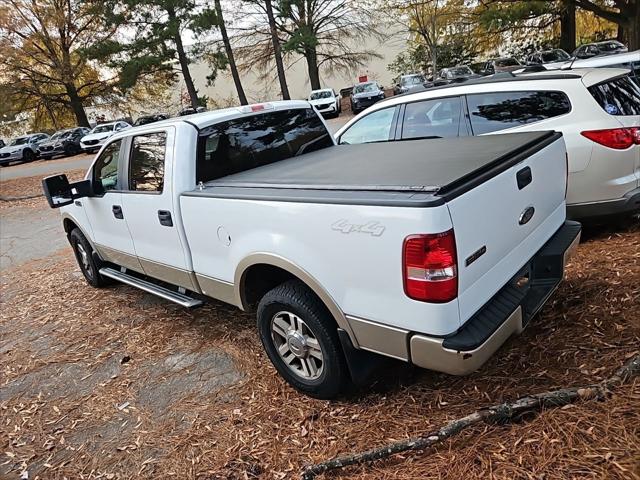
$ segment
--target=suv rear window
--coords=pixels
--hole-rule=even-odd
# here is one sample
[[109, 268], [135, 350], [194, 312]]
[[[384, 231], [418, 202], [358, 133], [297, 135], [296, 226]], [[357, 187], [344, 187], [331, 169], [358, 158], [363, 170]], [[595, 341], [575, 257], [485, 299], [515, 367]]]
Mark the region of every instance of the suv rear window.
[[588, 88], [590, 93], [603, 110], [609, 114], [617, 116], [640, 115], [640, 87], [633, 82], [628, 76], [624, 76], [595, 85]]
[[205, 129], [200, 134], [196, 167], [196, 182], [205, 182], [290, 158], [305, 153], [333, 146], [332, 138], [317, 114], [311, 109], [290, 109], [258, 114], [221, 123]]
[[517, 92], [490, 92], [479, 94], [467, 95], [467, 99], [472, 127], [475, 135], [511, 128], [539, 121], [569, 113], [571, 109], [569, 98], [563, 92], [545, 91], [521, 91]]

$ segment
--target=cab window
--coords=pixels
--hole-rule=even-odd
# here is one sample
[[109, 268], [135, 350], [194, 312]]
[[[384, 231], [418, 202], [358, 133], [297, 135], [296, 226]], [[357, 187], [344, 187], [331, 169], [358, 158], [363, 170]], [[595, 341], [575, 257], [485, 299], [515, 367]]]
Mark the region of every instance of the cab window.
[[200, 133], [196, 166], [196, 182], [206, 182], [291, 158], [296, 156], [333, 146], [333, 140], [317, 113], [311, 108], [279, 110], [239, 118], [205, 128]]
[[154, 192], [160, 193], [163, 191], [166, 148], [166, 133], [162, 132], [143, 135], [139, 135], [132, 138], [131, 152], [129, 164], [129, 190], [135, 191]]
[[105, 191], [113, 190], [117, 189], [118, 181], [118, 166], [120, 157], [121, 141], [120, 139], [109, 144], [103, 151], [96, 161], [93, 170], [93, 179], [95, 183], [100, 183]]
[[353, 124], [341, 135], [339, 144], [359, 144], [385, 141], [389, 141], [396, 107], [386, 108], [376, 111], [364, 116]]

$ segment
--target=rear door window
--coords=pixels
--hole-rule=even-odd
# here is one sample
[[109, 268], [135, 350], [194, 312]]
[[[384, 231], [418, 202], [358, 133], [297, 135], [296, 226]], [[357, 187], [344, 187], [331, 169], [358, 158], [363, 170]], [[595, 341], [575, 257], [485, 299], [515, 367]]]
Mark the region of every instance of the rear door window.
[[631, 80], [629, 76], [616, 78], [587, 88], [593, 97], [603, 110], [609, 114], [617, 116], [640, 115], [640, 87]]
[[166, 147], [166, 133], [161, 132], [143, 135], [139, 135], [132, 138], [131, 152], [129, 163], [129, 190], [135, 191], [152, 192], [162, 193], [163, 189], [165, 165]]
[[375, 111], [362, 117], [348, 128], [341, 136], [339, 142], [341, 144], [358, 144], [378, 142], [389, 141], [396, 107], [390, 107]]
[[517, 92], [492, 92], [468, 95], [467, 100], [472, 128], [475, 135], [483, 134], [528, 124], [569, 113], [572, 109], [569, 99], [563, 92], [545, 91], [519, 91]]
[[460, 97], [447, 97], [410, 103], [406, 105], [402, 125], [401, 139], [434, 138], [447, 138], [458, 137], [460, 134], [461, 114], [462, 110]]
[[200, 134], [196, 167], [197, 182], [205, 182], [290, 158], [299, 155], [334, 145], [331, 135], [312, 108], [282, 110], [258, 114], [225, 122], [203, 129]]

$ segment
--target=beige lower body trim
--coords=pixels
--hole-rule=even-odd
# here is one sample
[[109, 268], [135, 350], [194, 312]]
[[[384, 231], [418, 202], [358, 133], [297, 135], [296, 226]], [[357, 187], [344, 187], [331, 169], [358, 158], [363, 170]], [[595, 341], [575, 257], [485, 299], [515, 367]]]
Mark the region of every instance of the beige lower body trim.
[[195, 292], [200, 293], [200, 288], [193, 272], [170, 266], [157, 262], [141, 258], [139, 258], [140, 263], [146, 275]]
[[476, 370], [489, 359], [511, 335], [522, 331], [522, 310], [519, 306], [502, 325], [479, 347], [472, 351], [461, 352], [445, 349], [442, 345], [444, 339], [418, 335], [412, 336], [410, 340], [411, 361], [416, 365], [424, 368], [453, 375], [465, 375]]
[[352, 330], [361, 349], [384, 355], [390, 357], [405, 361], [409, 361], [409, 355], [407, 341], [408, 331], [347, 315], [346, 317]]
[[131, 269], [140, 273], [144, 273], [144, 270], [137, 257], [133, 255], [101, 245], [95, 243], [94, 247], [102, 259], [120, 266]]
[[232, 283], [195, 273], [195, 275], [197, 283], [198, 283], [201, 289], [201, 293], [209, 297], [214, 298], [227, 303], [238, 306], [237, 301], [234, 284]]

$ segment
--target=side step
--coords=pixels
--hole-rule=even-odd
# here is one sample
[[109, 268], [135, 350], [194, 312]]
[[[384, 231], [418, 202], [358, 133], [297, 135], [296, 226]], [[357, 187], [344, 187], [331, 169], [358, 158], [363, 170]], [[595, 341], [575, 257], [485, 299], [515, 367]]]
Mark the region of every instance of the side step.
[[136, 277], [109, 267], [99, 269], [99, 273], [104, 276], [108, 277], [139, 289], [178, 304], [187, 308], [191, 308], [203, 305], [202, 301], [145, 280], [140, 279]]

